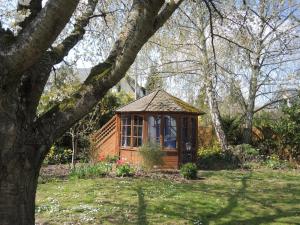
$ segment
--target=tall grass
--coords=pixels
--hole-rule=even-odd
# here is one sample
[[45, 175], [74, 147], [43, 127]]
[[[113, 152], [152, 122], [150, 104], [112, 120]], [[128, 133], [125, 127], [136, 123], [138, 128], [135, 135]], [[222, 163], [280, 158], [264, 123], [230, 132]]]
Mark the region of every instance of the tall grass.
[[107, 175], [112, 169], [112, 165], [113, 164], [101, 162], [103, 163], [92, 164], [82, 165], [75, 168], [71, 170], [70, 175], [69, 173], [70, 178], [80, 178], [78, 179], [87, 178], [102, 177]]

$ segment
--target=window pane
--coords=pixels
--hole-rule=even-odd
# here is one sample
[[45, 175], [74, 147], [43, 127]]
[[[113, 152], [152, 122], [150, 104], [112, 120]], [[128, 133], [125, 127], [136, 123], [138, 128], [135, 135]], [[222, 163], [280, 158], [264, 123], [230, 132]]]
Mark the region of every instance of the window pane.
[[160, 124], [161, 120], [160, 116], [149, 116], [148, 119], [148, 135], [149, 141], [151, 141], [159, 143], [160, 141]]
[[134, 147], [138, 147], [142, 145], [142, 138], [140, 137], [134, 137], [133, 140], [133, 145]]
[[130, 146], [131, 145], [130, 141], [131, 133], [131, 116], [129, 115], [122, 115], [121, 120], [121, 146], [126, 147]]
[[176, 128], [177, 130], [176, 123], [176, 119], [170, 116], [165, 116], [164, 119], [164, 146], [168, 148], [176, 148]]
[[142, 127], [143, 123], [143, 117], [139, 116], [134, 116], [134, 125], [141, 125]]
[[126, 129], [126, 136], [131, 136], [131, 126], [127, 126], [125, 127]]
[[143, 126], [143, 117], [141, 116], [134, 116], [133, 131], [133, 145], [134, 147], [138, 147], [142, 145]]
[[122, 137], [122, 145], [123, 147], [127, 147], [130, 146], [130, 137]]

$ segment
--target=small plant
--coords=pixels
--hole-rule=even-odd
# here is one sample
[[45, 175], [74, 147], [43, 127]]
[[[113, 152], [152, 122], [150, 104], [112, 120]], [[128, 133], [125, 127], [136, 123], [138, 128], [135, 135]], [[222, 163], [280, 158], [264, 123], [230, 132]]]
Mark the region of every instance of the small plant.
[[73, 178], [78, 178], [80, 179], [85, 178], [102, 177], [107, 175], [111, 170], [112, 169], [111, 164], [105, 163], [98, 163], [94, 165], [88, 165], [80, 166], [76, 168], [72, 169], [69, 176]]
[[109, 163], [115, 163], [119, 160], [119, 156], [109, 156], [109, 155], [105, 157], [105, 161]]
[[149, 170], [153, 168], [155, 166], [161, 166], [164, 164], [163, 157], [165, 154], [165, 152], [161, 151], [159, 144], [151, 142], [149, 142], [147, 143], [142, 145], [139, 150], [140, 155], [142, 156], [143, 162], [144, 167]]
[[183, 165], [180, 170], [180, 173], [184, 178], [189, 179], [196, 179], [197, 177], [197, 168], [196, 164], [192, 163], [187, 163]]
[[54, 145], [52, 145], [50, 149], [48, 154], [47, 155], [45, 160], [46, 164], [51, 164], [49, 165], [56, 164], [62, 164], [70, 162], [72, 155], [72, 150], [70, 149], [65, 149], [65, 148]]
[[265, 165], [269, 168], [274, 169], [278, 169], [293, 168], [293, 165], [289, 163], [290, 162], [284, 160], [280, 160], [279, 156], [275, 154], [270, 155], [272, 156], [268, 156], [265, 162]]
[[232, 154], [236, 156], [236, 158], [240, 161], [238, 162], [242, 165], [248, 162], [254, 161], [259, 159], [260, 152], [259, 149], [257, 149], [248, 144], [240, 144], [242, 145], [231, 146], [230, 151], [231, 149]]
[[121, 177], [126, 177], [133, 176], [135, 172], [134, 168], [133, 168], [128, 164], [121, 164], [117, 166], [116, 169], [116, 176]]
[[198, 152], [198, 156], [203, 159], [208, 158], [210, 158], [216, 156], [221, 155], [222, 151], [221, 152], [221, 148], [218, 142], [214, 140], [212, 144], [208, 146], [204, 146], [199, 149]]

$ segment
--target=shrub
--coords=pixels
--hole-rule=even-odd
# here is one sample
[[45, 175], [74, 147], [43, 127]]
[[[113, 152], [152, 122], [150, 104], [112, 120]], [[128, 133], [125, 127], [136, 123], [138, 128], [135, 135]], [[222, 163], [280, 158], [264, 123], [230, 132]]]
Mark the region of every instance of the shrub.
[[198, 157], [197, 163], [199, 167], [199, 168], [206, 169], [229, 169], [236, 168], [238, 165], [238, 161], [231, 151], [223, 152], [222, 152], [219, 144], [216, 140], [209, 146], [202, 147], [197, 151]]
[[120, 177], [124, 177], [133, 176], [135, 171], [134, 172], [134, 168], [133, 168], [128, 164], [119, 164], [116, 168], [116, 176]]
[[109, 163], [115, 163], [119, 160], [119, 156], [109, 156], [109, 155], [105, 157], [105, 161]]
[[296, 168], [294, 167], [296, 166], [291, 163], [285, 160], [280, 160], [279, 156], [275, 154], [272, 154], [270, 157], [269, 155], [265, 161], [265, 166], [272, 169], [285, 169], [290, 168], [288, 169], [294, 168]]
[[240, 144], [242, 145], [231, 146], [230, 150], [234, 156], [238, 159], [239, 163], [243, 165], [244, 164], [247, 162], [253, 161], [255, 160], [259, 160], [260, 153], [259, 149], [257, 149], [248, 144]]
[[237, 116], [232, 117], [228, 116], [222, 116], [221, 119], [222, 126], [224, 130], [227, 140], [230, 145], [235, 145], [240, 143], [242, 139], [242, 130], [240, 126], [240, 118]]
[[68, 149], [54, 145], [52, 145], [49, 151], [49, 152], [46, 157], [45, 162], [47, 164], [51, 164], [49, 165], [56, 164], [64, 164], [70, 162], [72, 157], [72, 150], [70, 149]]
[[196, 179], [197, 177], [197, 168], [196, 164], [192, 163], [187, 163], [183, 165], [180, 170], [180, 173], [184, 178], [189, 179]]
[[163, 157], [165, 154], [165, 152], [161, 151], [160, 145], [156, 143], [150, 142], [147, 143], [142, 145], [139, 150], [140, 155], [141, 155], [143, 160], [143, 164], [146, 169], [151, 169], [155, 166], [160, 166], [164, 164]]
[[198, 151], [198, 156], [203, 159], [209, 158], [213, 156], [221, 155], [222, 151], [221, 152], [221, 148], [219, 144], [215, 139], [212, 144], [213, 145], [201, 147]]
[[92, 164], [80, 166], [73, 169], [71, 171], [69, 176], [73, 178], [89, 178], [98, 177], [102, 177], [108, 174], [111, 170], [112, 169], [111, 164], [105, 163], [96, 163], [98, 164], [90, 165]]

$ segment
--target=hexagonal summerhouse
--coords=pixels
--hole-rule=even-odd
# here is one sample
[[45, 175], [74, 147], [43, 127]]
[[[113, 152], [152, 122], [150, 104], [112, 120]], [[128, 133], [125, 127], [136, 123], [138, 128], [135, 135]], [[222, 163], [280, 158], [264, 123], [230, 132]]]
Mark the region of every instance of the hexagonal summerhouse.
[[103, 157], [116, 155], [130, 163], [140, 165], [142, 160], [138, 152], [141, 145], [149, 141], [156, 142], [161, 146], [161, 150], [165, 151], [164, 162], [164, 168], [177, 168], [184, 163], [194, 161], [198, 144], [198, 115], [204, 114], [194, 107], [162, 90], [157, 90], [116, 110], [116, 115], [99, 130], [93, 136], [96, 143], [96, 150], [99, 156]]

